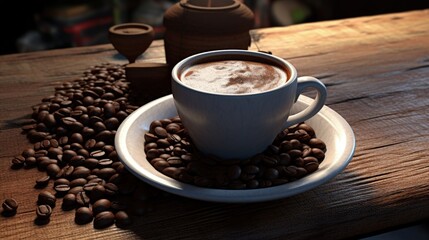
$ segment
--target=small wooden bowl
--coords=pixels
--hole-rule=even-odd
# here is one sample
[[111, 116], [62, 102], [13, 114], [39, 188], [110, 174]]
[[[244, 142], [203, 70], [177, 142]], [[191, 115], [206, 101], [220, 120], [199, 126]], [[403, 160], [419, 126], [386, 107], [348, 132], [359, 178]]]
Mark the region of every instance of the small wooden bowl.
[[139, 23], [126, 23], [113, 26], [109, 30], [109, 34], [108, 36], [110, 41], [117, 51], [126, 57], [130, 63], [134, 63], [138, 56], [139, 56], [149, 47], [152, 42], [154, 38], [154, 33], [153, 29], [150, 25]]

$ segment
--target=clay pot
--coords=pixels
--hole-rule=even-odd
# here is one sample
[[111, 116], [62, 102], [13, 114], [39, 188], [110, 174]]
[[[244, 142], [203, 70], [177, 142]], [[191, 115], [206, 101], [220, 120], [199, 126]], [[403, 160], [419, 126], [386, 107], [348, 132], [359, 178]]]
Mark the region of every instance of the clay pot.
[[137, 57], [141, 55], [150, 45], [154, 39], [154, 35], [153, 28], [149, 25], [138, 23], [126, 23], [113, 26], [109, 29], [109, 34], [108, 36], [110, 41], [117, 51], [126, 57], [130, 63], [134, 63]]
[[189, 56], [197, 53], [211, 50], [226, 49], [248, 49], [251, 41], [249, 30], [254, 26], [254, 16], [252, 11], [243, 4], [235, 0], [181, 0], [166, 11], [164, 15], [164, 25], [166, 29], [164, 39], [166, 58], [167, 63], [172, 67], [181, 60]]

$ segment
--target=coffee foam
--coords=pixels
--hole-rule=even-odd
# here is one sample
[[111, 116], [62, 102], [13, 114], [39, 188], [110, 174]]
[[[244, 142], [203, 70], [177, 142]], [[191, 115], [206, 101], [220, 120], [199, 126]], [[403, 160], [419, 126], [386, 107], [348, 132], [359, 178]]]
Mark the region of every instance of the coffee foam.
[[236, 60], [227, 60], [225, 61], [209, 62], [195, 65], [188, 68], [181, 74], [180, 79], [183, 83], [193, 88], [209, 92], [219, 93], [234, 94], [256, 93], [266, 91], [280, 86], [285, 83], [287, 78], [286, 73], [279, 68], [272, 65], [256, 62]]

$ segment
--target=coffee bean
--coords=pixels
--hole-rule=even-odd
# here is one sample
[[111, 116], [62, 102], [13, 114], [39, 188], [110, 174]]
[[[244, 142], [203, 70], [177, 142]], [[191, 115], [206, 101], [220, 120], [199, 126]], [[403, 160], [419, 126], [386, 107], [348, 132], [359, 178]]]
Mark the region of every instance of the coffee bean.
[[93, 129], [97, 132], [101, 132], [106, 130], [107, 128], [103, 122], [99, 121], [100, 122], [95, 122], [92, 127], [93, 127]]
[[36, 209], [36, 214], [38, 219], [44, 220], [49, 219], [52, 213], [52, 208], [51, 206], [46, 204], [41, 204], [43, 205], [38, 205]]
[[71, 161], [70, 160], [74, 157], [78, 155], [77, 154], [75, 151], [71, 150], [65, 150], [64, 152], [63, 150], [63, 155], [62, 160], [67, 163]]
[[16, 200], [12, 198], [8, 198], [3, 201], [2, 206], [3, 210], [7, 212], [16, 212], [17, 208], [18, 208], [18, 204]]
[[45, 149], [49, 149], [51, 147], [51, 143], [50, 140], [46, 139], [41, 142], [41, 147]]
[[69, 185], [65, 184], [61, 184], [54, 187], [54, 188], [56, 192], [59, 196], [62, 196], [66, 194], [71, 188]]
[[104, 122], [105, 125], [108, 130], [113, 130], [118, 128], [120, 124], [120, 123], [119, 119], [115, 117], [111, 117], [111, 118], [106, 119]]
[[50, 176], [48, 175], [41, 177], [36, 180], [36, 186], [39, 187], [44, 187], [48, 185], [50, 178]]
[[311, 155], [311, 149], [308, 145], [307, 147], [303, 148], [302, 152], [302, 156], [303, 158], [307, 157]]
[[[57, 165], [58, 161], [59, 160], [53, 159], [52, 159], [45, 157], [47, 158], [43, 158], [43, 160], [39, 162], [38, 167], [42, 170], [47, 170], [47, 167], [52, 164]], [[55, 166], [51, 166], [50, 168], [50, 172], [47, 173], [49, 174], [52, 170], [52, 172], [56, 172], [57, 171], [57, 167]]]
[[311, 173], [315, 171], [319, 168], [319, 163], [317, 162], [312, 161], [310, 162], [305, 163], [304, 167], [305, 169], [306, 171], [307, 169], [307, 173]]
[[94, 139], [88, 139], [85, 143], [84, 145], [87, 150], [89, 150], [93, 149], [96, 143], [96, 140]]
[[106, 184], [105, 183], [105, 180], [100, 178], [97, 176], [97, 177], [92, 179], [87, 182], [90, 183], [96, 183], [102, 185]]
[[105, 180], [107, 180], [113, 175], [116, 173], [116, 170], [110, 167], [107, 167], [100, 169], [97, 174], [99, 177]]
[[83, 166], [77, 166], [74, 170], [72, 174], [71, 173], [71, 177], [74, 179], [79, 178], [85, 178], [91, 174], [91, 170], [90, 170], [87, 168]]
[[261, 159], [262, 163], [263, 163], [267, 166], [274, 166], [278, 164], [278, 160], [274, 157], [268, 156], [263, 156]]
[[110, 103], [106, 103], [103, 107], [103, 109], [104, 117], [107, 118], [113, 117], [116, 113], [115, 107]]
[[121, 228], [125, 228], [131, 225], [132, 223], [132, 221], [129, 215], [124, 211], [118, 211], [115, 215], [115, 223], [117, 227]]
[[107, 199], [100, 199], [96, 201], [92, 204], [92, 210], [94, 215], [96, 215], [101, 212], [110, 210], [111, 205], [111, 201]]
[[[57, 147], [52, 147], [48, 149], [48, 154], [47, 152], [48, 157], [49, 157], [53, 159], [58, 159], [58, 156], [63, 156], [63, 152], [62, 149], [61, 149]], [[61, 157], [61, 161], [62, 159], [62, 157]]]
[[[94, 148], [97, 149], [102, 150], [104, 151], [104, 156], [106, 153], [107, 152], [102, 149], [105, 148], [103, 147], [107, 145], [102, 141], [98, 141], [95, 145]], [[101, 154], [103, 154], [102, 152], [98, 152]], [[100, 155], [100, 157], [103, 156], [103, 155]]]
[[11, 168], [16, 169], [22, 168], [23, 167], [25, 162], [25, 158], [22, 156], [17, 156], [13, 158], [11, 162]]
[[54, 177], [59, 173], [61, 169], [56, 163], [51, 163], [53, 164], [49, 164], [46, 168], [46, 171], [50, 177]]
[[94, 158], [86, 158], [83, 163], [83, 165], [89, 169], [93, 169], [98, 166], [99, 162], [100, 161]]
[[321, 140], [317, 138], [313, 138], [309, 140], [308, 144], [313, 148], [317, 148], [322, 150], [326, 149], [326, 147], [325, 143]]
[[312, 155], [317, 158], [320, 163], [325, 157], [325, 155], [324, 151], [320, 150], [322, 149], [316, 148], [312, 148], [311, 151]]
[[105, 197], [106, 190], [103, 185], [96, 184], [98, 185], [94, 186], [89, 194], [92, 201], [96, 201]]
[[250, 189], [254, 189], [259, 187], [259, 181], [255, 179], [251, 179], [253, 180], [247, 181], [246, 186], [246, 187]]
[[173, 178], [177, 179], [181, 172], [182, 171], [178, 168], [174, 167], [167, 167], [165, 168], [164, 168], [161, 172], [166, 175], [172, 178]]
[[54, 186], [61, 185], [69, 185], [70, 183], [70, 181], [64, 178], [59, 178], [54, 181]]
[[112, 212], [108, 211], [104, 211], [97, 214], [94, 219], [94, 228], [97, 229], [101, 229], [106, 228], [112, 225], [113, 225], [115, 218], [114, 214]]
[[84, 127], [82, 131], [82, 136], [85, 138], [89, 138], [95, 136], [95, 130], [89, 127]]
[[53, 208], [56, 204], [56, 197], [51, 193], [47, 191], [43, 191], [39, 193], [38, 198], [37, 204], [40, 205], [48, 205]]
[[69, 164], [71, 166], [77, 167], [82, 165], [85, 160], [85, 157], [80, 155], [75, 155], [77, 156], [74, 156], [70, 159]]
[[34, 149], [33, 148], [29, 148], [25, 150], [24, 150], [21, 155], [22, 157], [26, 158], [30, 157], [34, 157], [35, 153]]
[[101, 159], [98, 161], [98, 165], [100, 168], [107, 167], [111, 166], [113, 162], [111, 159]]
[[159, 139], [155, 134], [148, 132], [144, 134], [145, 141], [148, 143], [151, 143], [157, 141]]
[[302, 151], [297, 149], [293, 149], [287, 152], [290, 156], [290, 157], [295, 158], [302, 157]]
[[80, 225], [86, 224], [92, 221], [93, 219], [93, 214], [90, 208], [86, 207], [78, 207], [80, 208], [76, 209], [75, 216], [75, 222]]
[[82, 186], [77, 186], [72, 188], [71, 188], [68, 193], [75, 194], [79, 194], [77, 193], [82, 192], [84, 191]]
[[89, 156], [89, 152], [85, 149], [83, 148], [78, 150], [77, 149], [76, 153], [81, 156], [85, 158], [88, 158]]
[[295, 166], [299, 167], [303, 167], [305, 163], [303, 159], [304, 158], [298, 157], [296, 157], [292, 162]]
[[159, 171], [161, 171], [166, 168], [169, 167], [170, 167], [170, 165], [167, 161], [163, 160], [158, 160], [160, 161], [155, 162], [153, 166]]
[[76, 194], [76, 202], [78, 206], [83, 207], [88, 207], [90, 203], [90, 199], [85, 192], [86, 191], [81, 191]]
[[24, 164], [25, 168], [32, 168], [36, 166], [37, 166], [37, 161], [35, 157], [28, 157], [26, 158], [25, 159]]
[[179, 157], [174, 156], [167, 158], [167, 161], [169, 165], [175, 167], [179, 167], [183, 165], [183, 162], [181, 158]]
[[[71, 177], [75, 170], [74, 166], [68, 165], [63, 168], [62, 167], [60, 174], [59, 172], [60, 176], [60, 177], [69, 178]], [[75, 178], [77, 178], [76, 176]]]
[[106, 183], [105, 185], [104, 183], [105, 193], [106, 195], [111, 197], [116, 195], [118, 193], [118, 189], [117, 185], [116, 185], [112, 183]]
[[170, 146], [170, 144], [167, 139], [159, 139], [156, 141], [157, 147], [161, 148], [165, 148]]
[[95, 139], [98, 141], [102, 141], [106, 143], [113, 143], [114, 138], [114, 134], [109, 130], [105, 130], [100, 132], [95, 136]]
[[86, 183], [83, 187], [84, 191], [89, 194], [93, 189], [95, 186], [100, 185], [96, 182], [88, 182], [90, 183]]
[[164, 138], [168, 137], [168, 133], [167, 132], [164, 128], [160, 127], [155, 127], [154, 132], [159, 138]]
[[297, 127], [300, 129], [302, 129], [306, 131], [311, 137], [315, 137], [315, 132], [313, 128], [308, 125], [304, 123], [300, 123]]
[[279, 174], [278, 170], [274, 168], [266, 168], [263, 173], [263, 177], [266, 179], [272, 180], [278, 178]]
[[91, 158], [92, 157], [97, 158], [101, 158], [105, 156], [105, 152], [102, 150], [96, 150], [90, 153]]
[[45, 157], [48, 153], [48, 151], [43, 149], [39, 149], [41, 150], [37, 150], [35, 153], [34, 156], [37, 160], [39, 157]]
[[226, 173], [228, 178], [232, 180], [238, 179], [240, 177], [242, 170], [240, 166], [236, 165], [231, 165], [233, 166], [228, 167], [226, 171], [228, 172]]
[[113, 175], [109, 178], [108, 182], [113, 183], [117, 185], [122, 181], [123, 177], [121, 176], [124, 176], [118, 173], [117, 173]]
[[73, 133], [69, 139], [69, 142], [72, 143], [83, 143], [83, 138], [82, 134], [81, 134], [77, 132]]
[[87, 179], [83, 178], [77, 178], [73, 180], [69, 183], [70, 188], [71, 187], [72, 188], [78, 186], [83, 186], [88, 182]]
[[62, 209], [67, 211], [68, 210], [74, 209], [74, 208], [76, 204], [76, 195], [72, 193], [68, 193], [63, 197], [62, 208]]

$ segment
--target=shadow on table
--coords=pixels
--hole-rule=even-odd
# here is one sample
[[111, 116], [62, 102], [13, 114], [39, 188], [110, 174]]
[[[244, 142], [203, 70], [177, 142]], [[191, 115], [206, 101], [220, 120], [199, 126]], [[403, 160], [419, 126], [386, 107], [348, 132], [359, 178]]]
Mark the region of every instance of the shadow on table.
[[[336, 236], [341, 238], [354, 236], [353, 230], [363, 226], [364, 222], [362, 218], [375, 218], [379, 212], [376, 205], [371, 203], [374, 192], [370, 185], [364, 188], [350, 180], [359, 177], [350, 171], [346, 171], [329, 182], [314, 189], [301, 194], [284, 199], [259, 203], [239, 204], [215, 203], [194, 200], [171, 195], [160, 198], [154, 205], [154, 210], [146, 215], [137, 218], [131, 230], [140, 238], [157, 239], [243, 239], [296, 238], [307, 238], [329, 236]], [[338, 231], [339, 228], [350, 226], [350, 222], [356, 222], [354, 227], [350, 227], [350, 233], [344, 230]], [[360, 208], [356, 208], [356, 204], [360, 205]]]

